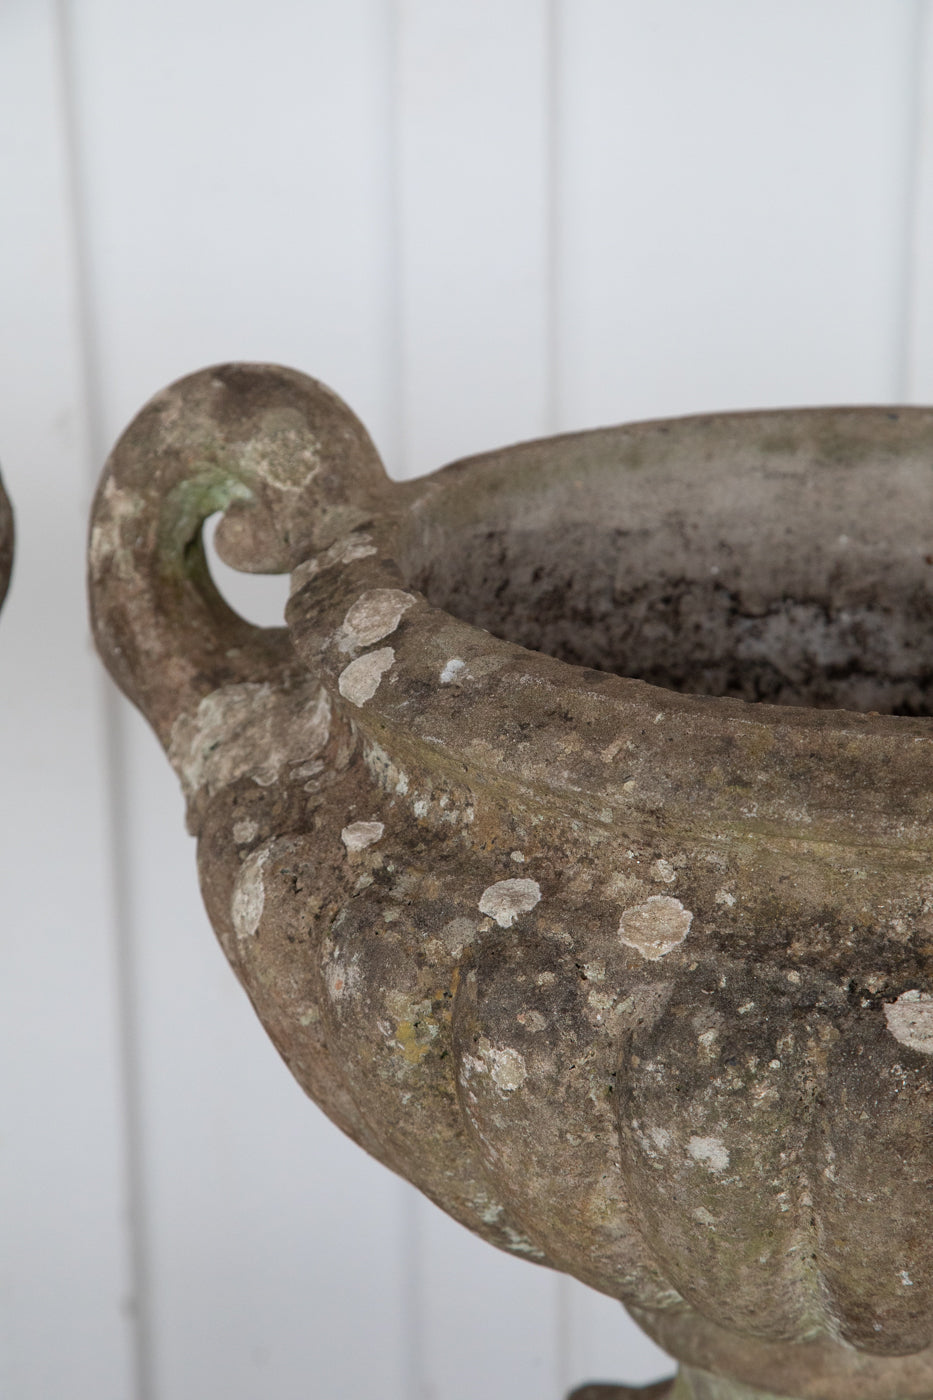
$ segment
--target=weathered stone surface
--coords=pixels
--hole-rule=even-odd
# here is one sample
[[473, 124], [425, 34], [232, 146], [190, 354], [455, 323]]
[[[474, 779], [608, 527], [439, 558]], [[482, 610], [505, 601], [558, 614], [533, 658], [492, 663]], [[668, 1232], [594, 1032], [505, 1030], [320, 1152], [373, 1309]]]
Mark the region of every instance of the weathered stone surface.
[[[97, 644], [113, 676], [153, 723], [186, 790], [204, 898], [218, 936], [263, 1022], [298, 1081], [354, 1139], [495, 1245], [570, 1273], [625, 1303], [650, 1334], [685, 1363], [672, 1397], [908, 1400], [933, 1395], [933, 612], [933, 411], [863, 409], [760, 413], [643, 424], [532, 443], [457, 464], [419, 482], [391, 485], [360, 423], [328, 389], [289, 370], [232, 365], [193, 375], [151, 401], [117, 445], [96, 498], [89, 579]], [[199, 536], [204, 518], [220, 508], [219, 551], [238, 568], [293, 572], [286, 629], [258, 630], [233, 615], [211, 585]]]

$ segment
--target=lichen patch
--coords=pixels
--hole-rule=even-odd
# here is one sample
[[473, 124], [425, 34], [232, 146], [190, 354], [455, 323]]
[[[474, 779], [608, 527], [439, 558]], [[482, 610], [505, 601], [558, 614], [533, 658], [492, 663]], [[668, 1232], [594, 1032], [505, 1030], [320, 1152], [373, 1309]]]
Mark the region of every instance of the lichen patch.
[[382, 822], [370, 821], [356, 821], [344, 827], [341, 833], [341, 839], [348, 852], [358, 852], [378, 842], [384, 834], [386, 828]]
[[296, 493], [304, 490], [312, 479], [320, 472], [322, 459], [320, 442], [309, 433], [306, 426], [291, 409], [268, 410], [263, 416], [261, 433], [253, 440], [248, 440], [239, 446], [240, 460], [246, 471], [270, 482], [283, 491]]
[[[485, 1038], [480, 1042], [478, 1055], [465, 1055], [461, 1063], [460, 1072], [465, 1083], [474, 1075], [489, 1075], [502, 1096], [510, 1094], [521, 1087], [527, 1078], [527, 1068], [524, 1056], [513, 1048], [492, 1046]], [[475, 1100], [475, 1094], [470, 1090], [470, 1095]]]
[[484, 914], [492, 917], [501, 928], [511, 927], [519, 916], [533, 909], [541, 899], [541, 891], [537, 881], [527, 878], [512, 878], [495, 883], [485, 889], [478, 903], [479, 910]]
[[916, 989], [905, 991], [896, 1001], [883, 1005], [888, 1029], [897, 1041], [912, 1049], [928, 1055], [933, 1055], [933, 996]]
[[338, 679], [338, 688], [342, 696], [360, 708], [375, 695], [385, 673], [391, 668], [395, 661], [395, 650], [390, 647], [385, 647], [359, 657], [348, 664], [341, 673]]
[[321, 571], [330, 567], [349, 564], [366, 557], [376, 554], [377, 550], [369, 534], [359, 534], [339, 541], [327, 549], [322, 555], [314, 557], [298, 565], [291, 575], [289, 596], [293, 596]]
[[624, 911], [619, 926], [619, 936], [622, 943], [637, 950], [647, 960], [656, 961], [685, 941], [694, 916], [679, 900], [670, 896], [652, 895], [645, 902]]
[[458, 957], [466, 945], [472, 943], [476, 935], [476, 930], [472, 922], [464, 916], [458, 916], [447, 923], [440, 931], [439, 937], [441, 942], [453, 956]]
[[272, 786], [287, 767], [298, 762], [310, 760], [327, 744], [330, 727], [330, 701], [324, 688], [309, 685], [279, 690], [268, 684], [247, 682], [225, 686], [202, 698], [195, 712], [180, 715], [173, 726], [167, 754], [188, 796], [204, 791], [208, 797], [246, 775], [262, 786]]
[[338, 650], [345, 653], [359, 647], [366, 647], [388, 636], [396, 630], [403, 615], [416, 601], [415, 596], [398, 589], [377, 588], [364, 592], [348, 610], [338, 636]]
[[706, 1165], [709, 1171], [714, 1174], [719, 1174], [728, 1168], [730, 1160], [729, 1152], [724, 1143], [716, 1137], [708, 1137], [692, 1136], [687, 1145], [687, 1149], [691, 1157], [700, 1164]]
[[485, 1052], [485, 1057], [488, 1061], [492, 1078], [498, 1089], [505, 1093], [510, 1093], [521, 1087], [527, 1077], [527, 1069], [525, 1060], [521, 1053], [511, 1048], [493, 1048]]
[[257, 934], [263, 913], [265, 898], [263, 872], [271, 854], [274, 840], [269, 840], [249, 855], [241, 867], [234, 887], [231, 905], [231, 917], [237, 937], [242, 940], [252, 939]]
[[409, 778], [405, 771], [394, 762], [382, 747], [374, 742], [370, 742], [364, 745], [364, 761], [373, 779], [384, 791], [404, 796], [409, 792]]

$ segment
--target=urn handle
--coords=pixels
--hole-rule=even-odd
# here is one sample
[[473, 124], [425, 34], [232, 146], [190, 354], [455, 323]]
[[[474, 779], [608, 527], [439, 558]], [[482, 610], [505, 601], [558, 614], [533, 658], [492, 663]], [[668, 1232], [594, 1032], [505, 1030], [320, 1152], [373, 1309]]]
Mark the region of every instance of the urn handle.
[[115, 681], [148, 719], [167, 748], [178, 717], [192, 713], [214, 690], [243, 683], [282, 684], [300, 667], [284, 628], [262, 628], [246, 622], [226, 604], [211, 579], [202, 540], [202, 525], [214, 512], [225, 512], [216, 534], [217, 552], [233, 567], [250, 572], [282, 573], [371, 517], [389, 483], [367, 431], [339, 397], [315, 380], [289, 369], [266, 365], [228, 365], [207, 369], [178, 381], [151, 400], [121, 437], [108, 461], [95, 498], [91, 525], [89, 587], [94, 639]]

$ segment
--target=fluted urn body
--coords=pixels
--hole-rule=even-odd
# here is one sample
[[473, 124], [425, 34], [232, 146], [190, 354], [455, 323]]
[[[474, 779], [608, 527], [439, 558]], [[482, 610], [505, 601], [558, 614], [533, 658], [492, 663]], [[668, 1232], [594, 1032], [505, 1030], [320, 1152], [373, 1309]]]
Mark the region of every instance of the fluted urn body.
[[[151, 401], [117, 445], [96, 498], [89, 582], [98, 647], [116, 680], [152, 722], [185, 789], [205, 902], [220, 942], [281, 1054], [303, 1087], [357, 1142], [494, 1245], [570, 1273], [626, 1304], [645, 1329], [684, 1364], [676, 1395], [772, 1395], [826, 1399], [933, 1397], [933, 412], [911, 409], [778, 412], [649, 423], [531, 443], [454, 465], [416, 483], [390, 484], [362, 427], [335, 395], [299, 374], [270, 367], [228, 366], [190, 377]], [[210, 583], [200, 539], [202, 520], [219, 509], [218, 550], [235, 567], [293, 575], [286, 629], [256, 629], [232, 614]]]

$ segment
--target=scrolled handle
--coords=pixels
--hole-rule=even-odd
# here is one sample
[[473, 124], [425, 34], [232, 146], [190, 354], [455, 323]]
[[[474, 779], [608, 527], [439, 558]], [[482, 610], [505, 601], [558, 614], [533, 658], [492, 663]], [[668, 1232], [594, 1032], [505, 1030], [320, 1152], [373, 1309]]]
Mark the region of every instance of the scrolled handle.
[[371, 516], [389, 482], [367, 432], [345, 404], [325, 386], [297, 372], [269, 365], [228, 365], [208, 369], [178, 381], [151, 400], [119, 440], [105, 468], [93, 506], [90, 543], [89, 586], [93, 630], [98, 648], [116, 683], [145, 714], [168, 750], [179, 718], [192, 715], [211, 693], [240, 684], [287, 684], [299, 667], [284, 628], [262, 628], [246, 622], [225, 603], [210, 577], [202, 540], [202, 525], [214, 512], [225, 512], [215, 537], [219, 554], [235, 568], [253, 572], [286, 572]]

